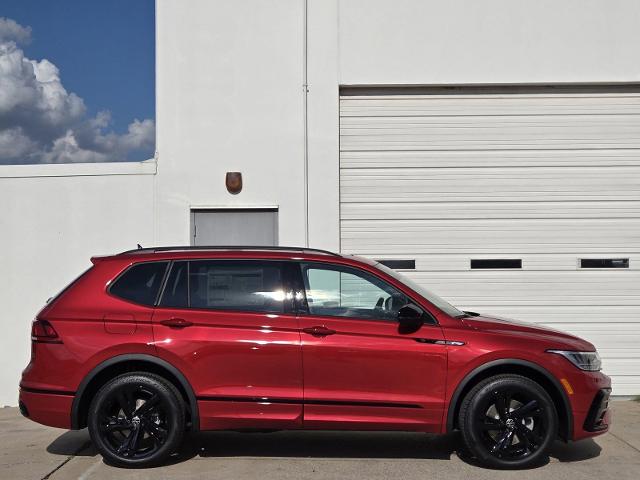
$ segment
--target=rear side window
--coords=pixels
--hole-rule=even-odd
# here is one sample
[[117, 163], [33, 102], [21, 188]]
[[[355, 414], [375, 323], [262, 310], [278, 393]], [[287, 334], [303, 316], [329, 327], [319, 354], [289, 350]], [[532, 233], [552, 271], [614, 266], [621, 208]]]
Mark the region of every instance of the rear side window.
[[118, 278], [108, 291], [113, 295], [136, 303], [150, 306], [154, 305], [168, 264], [168, 262], [149, 262], [134, 265]]
[[264, 312], [271, 313], [283, 313], [285, 296], [283, 286], [283, 271], [281, 263], [277, 262], [253, 261], [203, 261], [189, 261], [188, 288], [191, 308]]
[[171, 268], [164, 290], [160, 305], [164, 307], [170, 307], [181, 308], [188, 307], [189, 303], [188, 298], [188, 262], [184, 261], [174, 262]]

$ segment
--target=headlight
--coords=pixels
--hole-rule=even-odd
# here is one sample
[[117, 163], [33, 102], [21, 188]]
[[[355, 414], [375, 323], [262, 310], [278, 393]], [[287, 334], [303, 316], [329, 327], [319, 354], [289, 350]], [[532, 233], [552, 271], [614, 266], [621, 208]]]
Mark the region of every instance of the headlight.
[[561, 355], [567, 359], [577, 367], [582, 370], [589, 371], [599, 371], [601, 368], [601, 360], [599, 354], [596, 352], [582, 352], [558, 350], [547, 350], [547, 352]]

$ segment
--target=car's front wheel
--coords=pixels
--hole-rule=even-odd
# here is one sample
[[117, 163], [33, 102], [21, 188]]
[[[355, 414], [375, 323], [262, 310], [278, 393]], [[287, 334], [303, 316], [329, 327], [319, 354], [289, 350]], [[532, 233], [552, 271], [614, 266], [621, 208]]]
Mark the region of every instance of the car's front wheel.
[[503, 374], [486, 379], [470, 390], [464, 399], [459, 412], [459, 424], [465, 446], [480, 463], [492, 468], [526, 468], [538, 464], [546, 457], [548, 449], [557, 436], [558, 424], [557, 412], [552, 400], [544, 388], [530, 379], [519, 375]]
[[89, 409], [88, 426], [92, 441], [107, 462], [116, 466], [133, 467], [143, 467], [157, 465], [177, 449], [181, 441], [185, 427], [185, 408], [181, 397], [174, 385], [159, 376], [147, 373], [131, 373], [121, 375], [106, 383], [96, 394]]

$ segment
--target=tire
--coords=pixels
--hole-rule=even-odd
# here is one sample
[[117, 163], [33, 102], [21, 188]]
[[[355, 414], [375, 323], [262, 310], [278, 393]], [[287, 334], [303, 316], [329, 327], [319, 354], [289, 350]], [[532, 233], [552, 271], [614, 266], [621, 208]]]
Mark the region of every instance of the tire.
[[548, 449], [557, 437], [558, 427], [557, 413], [553, 402], [548, 393], [537, 383], [528, 378], [518, 375], [505, 374], [493, 376], [482, 381], [472, 388], [464, 398], [459, 413], [459, 425], [466, 449], [484, 466], [501, 469], [516, 468], [528, 468], [542, 463], [547, 457]]
[[106, 383], [97, 393], [91, 403], [88, 414], [88, 426], [91, 439], [108, 464], [123, 467], [146, 467], [159, 465], [180, 446], [185, 428], [185, 407], [182, 397], [174, 385], [158, 375], [141, 372], [134, 372], [118, 376]]

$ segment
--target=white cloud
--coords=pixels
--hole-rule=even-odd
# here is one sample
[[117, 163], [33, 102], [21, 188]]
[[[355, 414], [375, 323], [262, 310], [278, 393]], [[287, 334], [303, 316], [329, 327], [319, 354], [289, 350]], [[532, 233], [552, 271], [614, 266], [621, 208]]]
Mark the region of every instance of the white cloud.
[[0, 131], [0, 159], [13, 163], [22, 159], [28, 159], [32, 152], [36, 151], [38, 148], [37, 144], [24, 134], [21, 128], [17, 127]]
[[125, 158], [127, 153], [131, 151], [146, 149], [153, 145], [155, 140], [155, 130], [154, 121], [147, 119], [142, 121], [136, 120], [129, 125], [127, 134], [118, 135], [113, 133], [103, 133], [104, 128], [109, 124], [110, 118], [109, 112], [101, 112], [94, 118], [89, 120], [75, 130], [69, 129], [65, 135], [55, 140], [51, 149], [42, 156], [42, 163], [105, 162]]
[[155, 125], [152, 119], [135, 120], [129, 125], [127, 133], [119, 134], [108, 131], [111, 120], [109, 112], [104, 111], [91, 118], [87, 118], [84, 101], [74, 93], [69, 93], [62, 84], [59, 69], [46, 58], [38, 61], [27, 58], [18, 44], [30, 41], [31, 30], [20, 25], [13, 20], [0, 17], [0, 163], [47, 163], [119, 161], [126, 160], [131, 152], [148, 151], [153, 148], [155, 139]]
[[31, 28], [22, 26], [13, 20], [8, 18], [0, 17], [0, 42], [5, 43], [3, 42], [13, 41], [17, 43], [28, 43], [31, 39]]

